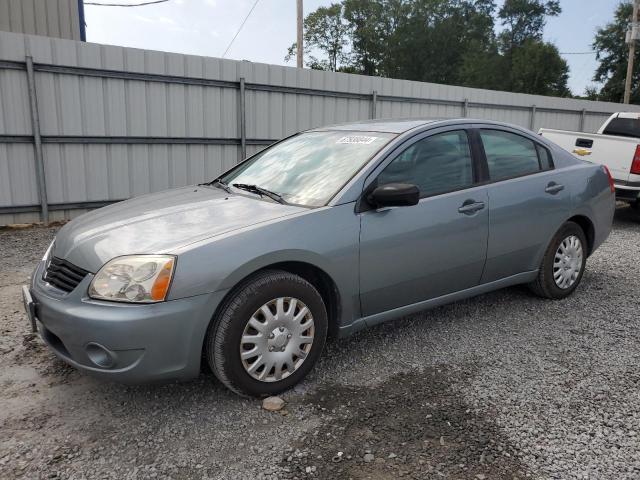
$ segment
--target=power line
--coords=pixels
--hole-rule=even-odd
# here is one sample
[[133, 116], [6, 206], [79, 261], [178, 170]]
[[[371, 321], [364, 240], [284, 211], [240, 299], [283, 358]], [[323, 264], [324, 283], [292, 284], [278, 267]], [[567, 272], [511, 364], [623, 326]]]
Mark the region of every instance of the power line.
[[143, 6], [167, 2], [170, 0], [154, 0], [146, 2], [134, 4], [120, 4], [106, 3], [88, 2], [84, 2], [84, 5], [100, 6], [115, 7], [136, 7]]
[[588, 55], [595, 54], [598, 52], [596, 51], [586, 51], [584, 52], [560, 52], [560, 55]]
[[260, 0], [255, 0], [254, 4], [253, 5], [241, 24], [238, 30], [227, 47], [222, 56], [222, 58], [224, 58], [229, 50], [242, 29], [247, 20], [255, 8], [259, 1]]

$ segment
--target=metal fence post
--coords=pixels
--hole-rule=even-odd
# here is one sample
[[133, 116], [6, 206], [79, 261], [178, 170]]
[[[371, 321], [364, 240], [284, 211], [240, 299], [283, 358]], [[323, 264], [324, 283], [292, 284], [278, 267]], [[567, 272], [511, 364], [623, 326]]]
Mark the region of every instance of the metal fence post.
[[377, 114], [377, 91], [373, 89], [372, 93], [371, 104], [371, 119], [375, 119]]
[[240, 130], [241, 161], [247, 157], [246, 140], [246, 103], [245, 77], [241, 77], [239, 83], [239, 95], [238, 110]]
[[33, 140], [35, 157], [36, 177], [38, 190], [38, 194], [41, 207], [41, 219], [45, 226], [48, 226], [49, 220], [49, 214], [43, 156], [42, 143], [36, 93], [35, 77], [34, 72], [33, 59], [30, 55], [25, 57], [27, 78], [28, 91], [30, 106]]
[[586, 119], [586, 109], [582, 109], [581, 114], [579, 129], [579, 131], [584, 132]]
[[462, 115], [464, 118], [468, 117], [469, 101], [466, 97], [463, 102], [462, 109], [463, 107]]
[[536, 105], [532, 105], [531, 107], [530, 124], [530, 130], [534, 130], [535, 125], [536, 111]]

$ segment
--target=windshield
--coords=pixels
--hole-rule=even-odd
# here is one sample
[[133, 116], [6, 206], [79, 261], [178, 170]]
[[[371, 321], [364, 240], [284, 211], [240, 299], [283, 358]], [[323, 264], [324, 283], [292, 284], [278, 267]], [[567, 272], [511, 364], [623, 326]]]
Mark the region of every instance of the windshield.
[[325, 204], [386, 144], [396, 135], [388, 133], [341, 131], [305, 132], [286, 140], [253, 157], [220, 179], [228, 185], [240, 184], [260, 187], [280, 195], [286, 202], [308, 206], [320, 206]]

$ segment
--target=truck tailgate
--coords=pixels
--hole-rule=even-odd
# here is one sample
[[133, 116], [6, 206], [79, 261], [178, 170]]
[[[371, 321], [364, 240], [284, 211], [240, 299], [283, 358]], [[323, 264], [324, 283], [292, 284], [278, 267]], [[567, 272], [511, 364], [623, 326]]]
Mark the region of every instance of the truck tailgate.
[[540, 134], [569, 152], [577, 158], [594, 163], [606, 165], [609, 169], [615, 180], [625, 182], [629, 181], [631, 164], [637, 147], [639, 143], [638, 139], [605, 135], [547, 129], [541, 129]]

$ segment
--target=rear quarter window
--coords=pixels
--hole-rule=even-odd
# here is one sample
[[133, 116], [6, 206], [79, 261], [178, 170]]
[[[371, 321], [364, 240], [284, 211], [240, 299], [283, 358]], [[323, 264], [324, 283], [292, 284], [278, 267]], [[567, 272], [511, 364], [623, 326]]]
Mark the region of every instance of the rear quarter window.
[[[521, 176], [539, 172], [541, 168], [536, 144], [532, 140], [513, 133], [497, 130], [481, 130], [480, 133], [486, 156], [489, 172], [489, 176], [492, 181], [497, 181]], [[551, 161], [548, 157], [547, 162]]]
[[628, 137], [636, 138], [640, 138], [640, 119], [626, 118], [619, 118], [619, 117], [611, 120], [605, 128], [602, 134], [608, 135]]
[[536, 146], [538, 153], [542, 170], [548, 170], [553, 169], [554, 165], [551, 155], [548, 149], [540, 145], [536, 144]]

